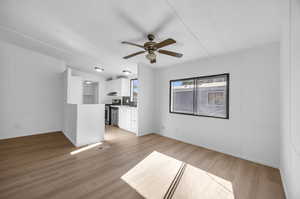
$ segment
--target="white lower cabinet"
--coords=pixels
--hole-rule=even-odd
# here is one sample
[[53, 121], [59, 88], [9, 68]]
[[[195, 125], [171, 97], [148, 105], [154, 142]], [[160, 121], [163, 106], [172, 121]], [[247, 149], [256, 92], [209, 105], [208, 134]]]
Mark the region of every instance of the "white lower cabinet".
[[119, 127], [125, 130], [132, 132], [137, 133], [137, 108], [133, 107], [120, 106], [119, 111]]
[[131, 113], [131, 125], [130, 127], [132, 131], [133, 132], [137, 133], [138, 120], [137, 119], [137, 110], [136, 108], [132, 108]]

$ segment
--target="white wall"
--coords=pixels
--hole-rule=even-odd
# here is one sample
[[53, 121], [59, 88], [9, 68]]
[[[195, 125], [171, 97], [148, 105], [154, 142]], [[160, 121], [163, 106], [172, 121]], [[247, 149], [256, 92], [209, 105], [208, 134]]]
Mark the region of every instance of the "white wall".
[[[205, 147], [239, 157], [275, 167], [279, 167], [279, 77], [279, 44], [275, 43], [259, 47], [245, 50], [224, 55], [181, 64], [167, 68], [157, 70], [155, 76], [156, 88], [157, 92], [156, 97], [156, 121], [161, 135], [173, 138], [197, 145]], [[207, 75], [220, 74], [223, 73], [230, 73], [230, 120], [174, 114], [169, 113], [169, 80], [176, 79]]]
[[157, 130], [155, 120], [155, 73], [154, 69], [146, 65], [142, 64], [138, 64], [138, 75], [139, 83], [138, 104], [138, 136], [157, 132]]
[[83, 102], [83, 82], [81, 77], [77, 76], [69, 76], [68, 81], [68, 88], [67, 93], [68, 97], [67, 99], [67, 103], [72, 104], [82, 104]]
[[57, 131], [61, 131], [63, 123], [63, 77], [62, 73], [65, 69], [65, 66], [63, 62], [58, 60], [38, 53], [30, 50], [25, 49], [0, 41], [0, 91], [1, 95], [0, 100], [0, 139], [7, 138], [30, 135], [33, 134]]
[[300, 129], [300, 91], [299, 87], [300, 83], [300, 33], [300, 0], [289, 0], [285, 1], [284, 10], [284, 20], [282, 32], [281, 51], [281, 68], [280, 72], [281, 76], [281, 161], [280, 168], [286, 194], [288, 199], [300, 199], [300, 193], [299, 183], [300, 173]]

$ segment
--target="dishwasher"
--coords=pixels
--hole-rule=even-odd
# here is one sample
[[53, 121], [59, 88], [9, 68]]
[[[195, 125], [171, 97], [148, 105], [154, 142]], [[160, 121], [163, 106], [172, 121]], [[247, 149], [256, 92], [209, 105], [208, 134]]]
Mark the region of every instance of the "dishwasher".
[[119, 113], [119, 108], [117, 107], [111, 107], [111, 125], [116, 126], [118, 126], [119, 116], [118, 117]]

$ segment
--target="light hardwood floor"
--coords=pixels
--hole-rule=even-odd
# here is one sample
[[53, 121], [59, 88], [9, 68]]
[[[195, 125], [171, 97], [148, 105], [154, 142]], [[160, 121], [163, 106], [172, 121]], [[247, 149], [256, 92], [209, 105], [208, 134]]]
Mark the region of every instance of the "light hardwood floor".
[[125, 173], [152, 152], [157, 151], [180, 160], [232, 182], [235, 199], [283, 199], [284, 197], [280, 175], [278, 170], [234, 157], [153, 134], [141, 137], [137, 137], [132, 134], [117, 128], [109, 127], [105, 136], [106, 141], [105, 144], [74, 155], [69, 153], [77, 149], [66, 139], [62, 133], [52, 133], [4, 140], [0, 140], [0, 199], [26, 198], [33, 199], [41, 198], [45, 199], [50, 198], [72, 199], [81, 198], [87, 199], [94, 198], [110, 198], [127, 199], [142, 198], [139, 194], [123, 181], [119, 178]]

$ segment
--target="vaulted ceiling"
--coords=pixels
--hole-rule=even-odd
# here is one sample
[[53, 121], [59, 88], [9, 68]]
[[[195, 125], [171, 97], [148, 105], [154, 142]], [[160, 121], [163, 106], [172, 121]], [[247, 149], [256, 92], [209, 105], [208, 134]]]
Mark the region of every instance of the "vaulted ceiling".
[[104, 67], [107, 74], [116, 74], [127, 68], [135, 71], [136, 63], [142, 62], [148, 63], [143, 54], [127, 60], [122, 59], [123, 56], [139, 51], [136, 47], [120, 44], [124, 40], [142, 44], [146, 39], [147, 33], [155, 33], [157, 42], [170, 37], [177, 40], [177, 44], [164, 48], [173, 51], [181, 52], [185, 55], [180, 59], [164, 55], [158, 55], [157, 62], [153, 67], [169, 66], [173, 64], [215, 55], [272, 42], [279, 41], [280, 33], [280, 0], [166, 0], [75, 0], [28, 0], [24, 1], [12, 0], [0, 0], [0, 39], [65, 60], [67, 64], [85, 70], [92, 70], [94, 66], [99, 65]]

